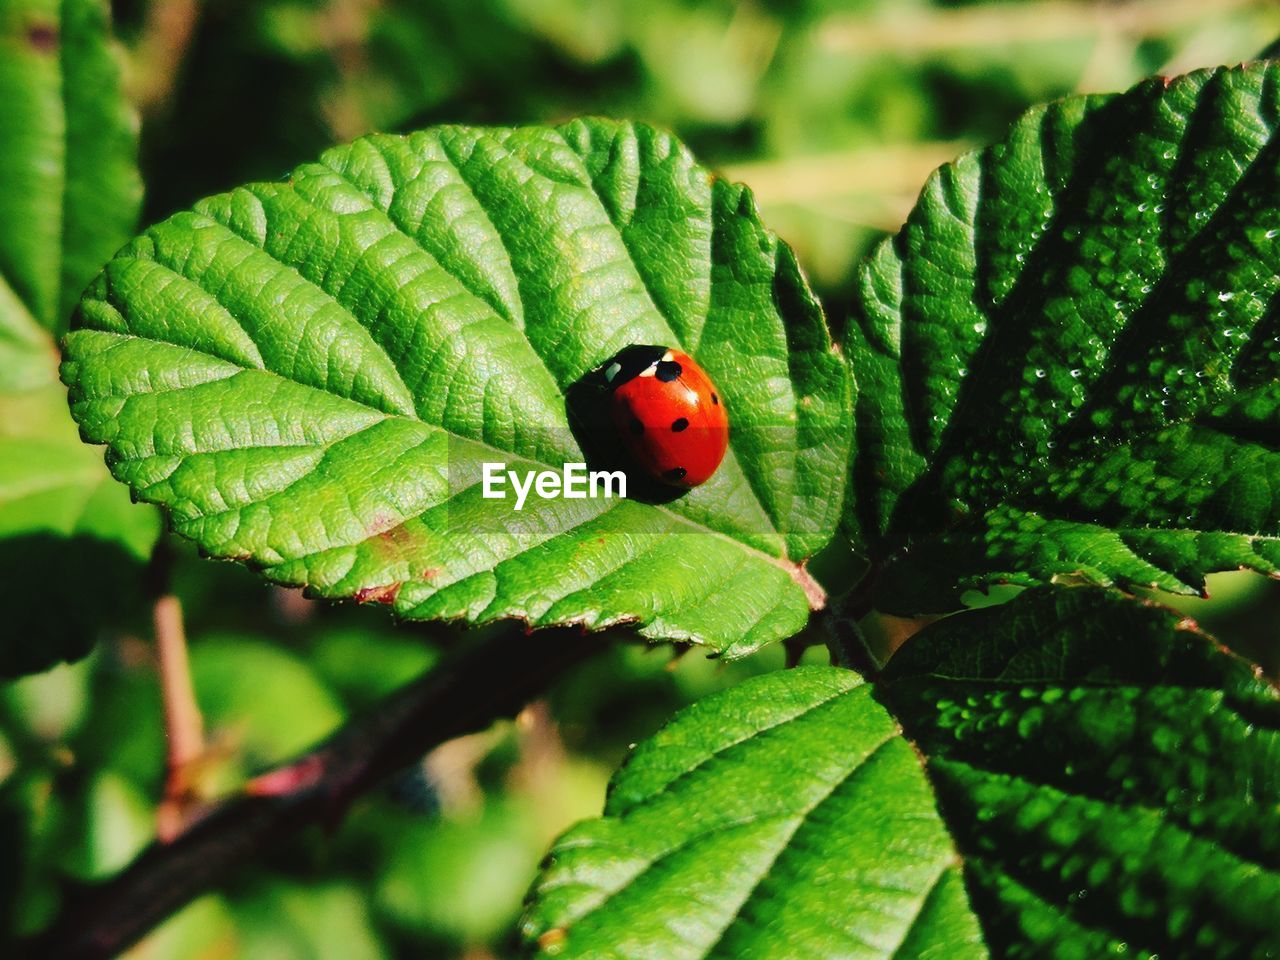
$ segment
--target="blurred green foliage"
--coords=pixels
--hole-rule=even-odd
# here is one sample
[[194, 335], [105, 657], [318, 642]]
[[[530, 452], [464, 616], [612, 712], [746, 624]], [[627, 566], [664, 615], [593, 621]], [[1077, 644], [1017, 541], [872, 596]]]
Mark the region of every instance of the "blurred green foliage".
[[[506, 943], [537, 865], [552, 839], [572, 822], [599, 814], [609, 774], [633, 742], [648, 736], [678, 707], [784, 662], [781, 648], [728, 666], [696, 655], [675, 657], [670, 647], [620, 646], [565, 676], [543, 704], [487, 732], [453, 741], [356, 806], [332, 836], [314, 829], [246, 867], [220, 891], [194, 902], [130, 954], [160, 960], [213, 957], [285, 958], [449, 956]], [[17, 889], [2, 890], [22, 934], [43, 928], [79, 886], [119, 871], [156, 833], [156, 808], [165, 777], [165, 747], [158, 677], [151, 642], [141, 634], [109, 637], [90, 658], [0, 687], [0, 831], [22, 845], [24, 863]], [[223, 795], [330, 734], [348, 717], [426, 670], [458, 637], [448, 629], [394, 624], [381, 610], [318, 604], [262, 582], [237, 564], [208, 562], [179, 546], [174, 578], [184, 603], [194, 684], [210, 747], [196, 774], [197, 790], [208, 799]]]
[[[123, 0], [114, 5], [142, 115], [148, 221], [247, 179], [274, 179], [332, 143], [375, 129], [407, 129], [437, 122], [518, 123], [600, 113], [646, 119], [674, 129], [706, 160], [756, 188], [768, 222], [796, 246], [839, 323], [852, 264], [873, 239], [900, 222], [929, 170], [968, 145], [992, 139], [1030, 103], [1081, 89], [1118, 89], [1149, 73], [1248, 58], [1280, 33], [1280, 12], [1273, 4], [1243, 0], [1173, 0], [1097, 5], [1050, 0], [1003, 4], [912, 0], [315, 0]], [[178, 914], [130, 953], [138, 958], [480, 958], [513, 955], [512, 926], [536, 866], [552, 838], [575, 819], [599, 814], [609, 771], [681, 705], [784, 663], [780, 646], [732, 665], [635, 646], [612, 649], [575, 671], [518, 720], [447, 745], [383, 790], [362, 799], [332, 835], [314, 829], [284, 844]], [[165, 746], [153, 650], [139, 609], [132, 634], [108, 636], [89, 660], [0, 687], [0, 842], [22, 854], [23, 870], [0, 877], [0, 901], [18, 932], [40, 930], [79, 885], [119, 870], [155, 834]], [[396, 625], [378, 610], [320, 606], [262, 583], [237, 565], [206, 562], [179, 548], [174, 582], [186, 610], [194, 680], [211, 747], [197, 774], [197, 791], [211, 799], [323, 737], [354, 713], [428, 668], [458, 638], [446, 628]], [[1213, 601], [1178, 601], [1185, 610], [1274, 672], [1280, 668], [1280, 590], [1257, 576], [1212, 577]], [[857, 573], [848, 546], [837, 542], [813, 567], [834, 593]]]
[[679, 133], [702, 160], [752, 184], [761, 198], [767, 221], [793, 243], [823, 293], [840, 295], [854, 261], [877, 235], [901, 221], [929, 170], [967, 146], [993, 140], [1027, 105], [1079, 90], [1118, 90], [1153, 72], [1241, 60], [1259, 52], [1280, 30], [1280, 12], [1265, 0], [1142, 0], [1115, 4], [1050, 0], [997, 3], [913, 0], [225, 0], [202, 6], [183, 55], [160, 54], [156, 34], [173, 29], [158, 10], [193, 6], [185, 0], [127, 0], [117, 3], [121, 33], [141, 52], [137, 88], [145, 92], [144, 160], [148, 221], [183, 208], [199, 197], [252, 179], [275, 179], [331, 144], [374, 130], [410, 129], [438, 122], [527, 123], [595, 113], [649, 120]]

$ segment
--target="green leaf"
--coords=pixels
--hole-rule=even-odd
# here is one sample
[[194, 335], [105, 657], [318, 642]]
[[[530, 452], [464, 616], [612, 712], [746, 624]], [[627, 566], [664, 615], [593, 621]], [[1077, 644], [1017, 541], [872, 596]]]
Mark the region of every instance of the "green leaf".
[[1029, 957], [1114, 955], [1127, 943], [1130, 956], [1263, 957], [1280, 950], [1272, 906], [1280, 892], [1280, 779], [1273, 759], [1280, 748], [1280, 692], [1255, 667], [1227, 653], [1172, 610], [1090, 590], [1031, 590], [1008, 605], [954, 617], [922, 632], [891, 661], [883, 678], [885, 698], [925, 756], [941, 808], [965, 859], [971, 896], [997, 954]]
[[976, 923], [969, 911], [956, 855], [912, 748], [856, 673], [824, 667], [809, 667], [757, 677], [682, 711], [662, 732], [638, 748], [612, 783], [603, 818], [573, 827], [554, 847], [522, 930], [548, 956], [617, 960], [658, 957], [668, 960], [720, 957], [823, 958], [982, 956]]
[[878, 603], [892, 613], [954, 610], [962, 590], [1008, 580], [1022, 585], [1069, 578], [1095, 584], [1148, 585], [1183, 593], [1202, 590], [1206, 572], [1242, 567], [1280, 574], [1280, 323], [1280, 139], [1276, 137], [1280, 64], [1254, 63], [1147, 82], [1120, 96], [1075, 97], [1032, 110], [998, 145], [962, 158], [933, 175], [902, 232], [882, 245], [864, 265], [849, 356], [860, 387], [855, 406], [854, 492], [849, 518], [859, 540], [885, 568]]
[[140, 199], [135, 122], [121, 94], [116, 54], [108, 33], [106, 4], [93, 0], [62, 2], [15, 2], [0, 7], [0, 102], [5, 103], [5, 121], [0, 126], [0, 583], [10, 620], [0, 652], [0, 677], [34, 671], [85, 653], [98, 629], [123, 615], [137, 596], [140, 571], [160, 531], [154, 510], [130, 506], [128, 494], [112, 482], [97, 452], [83, 446], [67, 413], [66, 393], [57, 380], [58, 355], [52, 336], [65, 328], [71, 306], [97, 270], [132, 232]]
[[615, 779], [603, 818], [572, 829], [553, 850], [524, 927], [546, 956], [609, 958], [767, 956], [772, 958], [969, 956], [1262, 958], [1280, 950], [1273, 906], [1280, 893], [1280, 692], [1251, 665], [1227, 653], [1173, 611], [1094, 589], [1038, 588], [1002, 606], [955, 615], [920, 631], [890, 662], [874, 692], [849, 671], [815, 667], [765, 676], [698, 703], [639, 749]]
[[8, 292], [19, 299], [42, 328], [57, 333], [64, 331], [72, 308], [87, 283], [133, 231], [143, 186], [136, 165], [137, 118], [121, 94], [118, 54], [110, 39], [107, 4], [101, 0], [17, 0], [0, 7], [0, 100], [5, 106], [5, 122], [0, 134], [0, 267], [0, 314]]
[[[533, 625], [638, 623], [645, 636], [693, 640], [736, 655], [797, 632], [821, 594], [800, 563], [829, 539], [839, 515], [849, 416], [847, 375], [790, 251], [759, 223], [749, 191], [712, 177], [669, 135], [641, 126], [591, 119], [553, 128], [436, 128], [406, 137], [369, 136], [299, 168], [283, 183], [250, 185], [210, 199], [150, 229], [112, 260], [84, 299], [63, 370], [84, 435], [108, 446], [111, 468], [142, 499], [167, 506], [175, 529], [213, 555], [250, 561], [277, 582], [307, 585], [318, 595], [381, 601], [409, 618], [484, 621], [517, 616]], [[550, 469], [585, 458], [565, 406], [586, 375], [629, 343], [682, 345], [707, 369], [723, 393], [733, 426], [730, 454], [712, 481], [673, 501], [531, 499], [524, 505], [481, 497], [481, 463]]]

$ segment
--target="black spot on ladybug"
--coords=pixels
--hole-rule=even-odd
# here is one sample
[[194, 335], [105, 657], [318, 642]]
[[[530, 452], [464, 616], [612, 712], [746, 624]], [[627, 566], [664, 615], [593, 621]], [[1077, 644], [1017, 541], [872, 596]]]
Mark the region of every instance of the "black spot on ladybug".
[[682, 375], [682, 367], [678, 362], [674, 361], [662, 360], [657, 363], [655, 369], [655, 375], [660, 382], [671, 382], [676, 380]]
[[637, 418], [633, 417], [630, 424], [631, 432], [638, 435], [643, 434], [644, 428], [642, 421]]
[[719, 405], [718, 395], [714, 391], [711, 395], [712, 403], [715, 405]]
[[680, 467], [676, 467], [665, 472], [664, 477], [670, 481], [677, 481], [681, 480], [686, 476], [687, 472], [686, 468]]
[[681, 417], [672, 422], [671, 429], [674, 432], [681, 432], [688, 428], [689, 422], [687, 418]]

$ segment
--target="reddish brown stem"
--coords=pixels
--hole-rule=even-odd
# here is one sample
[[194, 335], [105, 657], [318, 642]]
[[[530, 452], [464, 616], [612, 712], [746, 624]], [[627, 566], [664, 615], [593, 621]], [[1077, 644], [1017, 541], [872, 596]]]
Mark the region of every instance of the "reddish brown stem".
[[347, 726], [306, 756], [255, 781], [253, 790], [219, 804], [170, 843], [150, 847], [125, 871], [72, 904], [46, 934], [27, 944], [24, 955], [43, 960], [91, 960], [113, 957], [137, 941], [162, 920], [217, 883], [234, 867], [260, 856], [265, 848], [311, 823], [334, 824], [354, 798], [445, 740], [488, 726], [496, 718], [513, 714], [565, 670], [607, 644], [607, 638], [571, 628], [502, 635], [457, 654]]
[[180, 832], [192, 797], [190, 774], [204, 751], [203, 722], [196, 700], [191, 675], [181, 603], [175, 595], [166, 593], [156, 599], [153, 606], [153, 619], [164, 715], [167, 749], [166, 757], [167, 773], [164, 796], [158, 812], [158, 833], [162, 842], [169, 842]]

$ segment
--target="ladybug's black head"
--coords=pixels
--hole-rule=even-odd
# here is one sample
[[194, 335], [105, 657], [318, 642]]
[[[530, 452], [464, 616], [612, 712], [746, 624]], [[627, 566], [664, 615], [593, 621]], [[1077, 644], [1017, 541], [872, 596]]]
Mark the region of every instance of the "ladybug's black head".
[[650, 371], [661, 380], [668, 381], [677, 379], [682, 371], [679, 363], [670, 358], [671, 349], [665, 346], [649, 345], [631, 345], [620, 351], [603, 367], [603, 374], [606, 386], [611, 390], [615, 390], [627, 382]]

